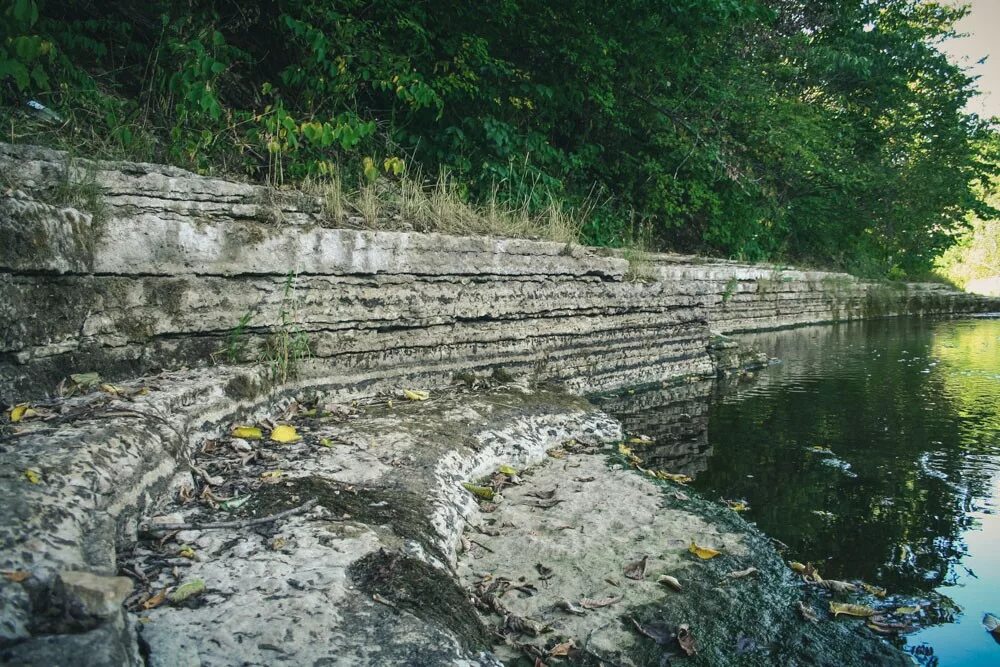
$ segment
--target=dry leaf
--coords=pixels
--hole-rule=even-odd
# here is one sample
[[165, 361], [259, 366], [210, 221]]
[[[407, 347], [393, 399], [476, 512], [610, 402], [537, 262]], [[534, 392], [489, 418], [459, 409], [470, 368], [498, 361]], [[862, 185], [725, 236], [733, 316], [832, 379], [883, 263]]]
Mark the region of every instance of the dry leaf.
[[31, 572], [20, 570], [15, 570], [11, 571], [3, 571], [2, 574], [5, 578], [12, 582], [19, 583], [24, 581], [31, 576]]
[[685, 623], [678, 626], [677, 633], [677, 640], [681, 648], [687, 656], [691, 656], [697, 653], [697, 649], [695, 643], [693, 635], [691, 634], [689, 625]]
[[567, 454], [566, 450], [559, 448], [555, 448], [547, 451], [547, 455], [552, 458], [559, 459], [565, 458]]
[[259, 440], [263, 437], [261, 428], [251, 426], [236, 426], [231, 433], [232, 437], [239, 438], [246, 440]]
[[655, 471], [655, 476], [660, 479], [670, 481], [681, 484], [686, 484], [692, 481], [694, 479], [687, 475], [679, 473], [671, 473], [664, 471]]
[[870, 607], [862, 605], [833, 602], [829, 602], [829, 611], [836, 617], [841, 614], [864, 618], [875, 615], [875, 610]]
[[517, 470], [509, 465], [501, 465], [498, 470], [501, 473], [509, 477], [517, 475]]
[[796, 572], [802, 574], [806, 572], [806, 566], [800, 562], [794, 561], [789, 561], [788, 564], [791, 569]]
[[724, 500], [729, 509], [738, 512], [742, 512], [746, 511], [750, 508], [745, 501], [741, 500], [737, 501], [731, 500]]
[[191, 546], [187, 545], [183, 545], [178, 551], [178, 555], [191, 560], [196, 560], [196, 554], [194, 550]]
[[858, 588], [856, 585], [846, 582], [835, 580], [823, 580], [817, 583], [818, 585], [834, 593], [840, 593], [857, 592]]
[[647, 624], [641, 624], [634, 618], [630, 618], [637, 629], [641, 634], [652, 639], [659, 645], [666, 645], [670, 643], [674, 637], [674, 634], [668, 625], [656, 622]]
[[818, 618], [815, 611], [809, 606], [800, 601], [797, 604], [797, 609], [803, 619], [812, 623], [817, 623], [819, 619]]
[[726, 576], [732, 579], [737, 579], [749, 576], [757, 573], [760, 571], [756, 568], [751, 566], [743, 570], [731, 571]]
[[693, 542], [689, 546], [688, 551], [704, 561], [720, 555], [720, 551], [707, 547], [702, 547]]
[[149, 610], [155, 608], [163, 604], [167, 600], [166, 589], [162, 589], [142, 603], [142, 609]]
[[41, 479], [41, 473], [34, 469], [29, 468], [24, 471], [24, 476], [29, 483], [36, 484], [40, 483]]
[[577, 615], [586, 615], [586, 610], [582, 608], [577, 606], [567, 600], [563, 600], [557, 603], [558, 607], [569, 613]]
[[1000, 638], [1000, 618], [991, 613], [987, 613], [983, 616], [982, 622], [987, 631], [994, 635], [996, 637]]
[[643, 580], [645, 577], [646, 567], [648, 559], [648, 556], [643, 556], [641, 559], [630, 563], [626, 564], [623, 571], [625, 576], [634, 580]]
[[558, 657], [567, 656], [575, 646], [574, 642], [571, 640], [566, 642], [558, 644], [548, 651], [548, 655], [552, 657]]
[[916, 606], [902, 606], [895, 609], [894, 613], [901, 615], [910, 615], [918, 613], [920, 610], [920, 608]]
[[612, 596], [607, 598], [593, 599], [585, 598], [580, 600], [580, 606], [586, 609], [596, 609], [606, 607], [614, 604], [622, 600], [622, 596]]
[[681, 585], [678, 579], [670, 575], [662, 575], [658, 578], [657, 583], [664, 585], [676, 591], [680, 592], [682, 589]]
[[413, 390], [403, 389], [403, 395], [407, 400], [416, 401], [426, 401], [429, 397], [429, 392], [420, 390]]
[[887, 590], [867, 583], [862, 583], [861, 586], [865, 591], [877, 597], [884, 598], [887, 594]]
[[262, 473], [260, 476], [261, 479], [266, 480], [276, 480], [283, 476], [283, 470], [278, 469], [278, 470], [267, 471]]
[[271, 441], [283, 444], [298, 442], [301, 438], [294, 427], [289, 425], [279, 425], [272, 429], [270, 436]]

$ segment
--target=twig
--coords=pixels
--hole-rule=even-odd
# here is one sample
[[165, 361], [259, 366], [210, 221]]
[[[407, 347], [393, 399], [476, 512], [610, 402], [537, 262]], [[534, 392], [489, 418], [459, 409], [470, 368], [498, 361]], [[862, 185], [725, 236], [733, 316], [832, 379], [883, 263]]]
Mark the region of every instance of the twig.
[[317, 503], [318, 499], [314, 498], [297, 507], [278, 513], [269, 516], [245, 520], [208, 523], [177, 523], [149, 525], [145, 526], [147, 531], [198, 530], [237, 528], [244, 528], [272, 522], [304, 512]]
[[470, 542], [479, 546], [485, 550], [490, 553], [495, 553], [493, 550], [480, 542], [476, 540], [470, 538], [466, 538]]

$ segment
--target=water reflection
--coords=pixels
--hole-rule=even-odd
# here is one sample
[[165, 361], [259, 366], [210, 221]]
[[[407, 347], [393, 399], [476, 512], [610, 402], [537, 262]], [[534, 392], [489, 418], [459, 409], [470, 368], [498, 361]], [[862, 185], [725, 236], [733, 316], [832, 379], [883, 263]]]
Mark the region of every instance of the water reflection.
[[659, 441], [648, 465], [697, 477], [693, 485], [710, 497], [747, 498], [751, 506], [748, 518], [788, 545], [794, 558], [819, 564], [824, 576], [840, 579], [862, 579], [897, 592], [926, 596], [936, 592], [957, 602], [957, 609], [939, 603], [932, 620], [949, 622], [909, 638], [929, 665], [1000, 665], [1000, 649], [979, 623], [984, 612], [1000, 613], [1000, 516], [996, 512], [1000, 491], [1000, 320], [947, 321], [892, 320], [808, 328], [747, 336], [743, 340], [781, 359], [755, 381], [714, 397], [711, 387], [691, 386], [672, 399], [666, 391], [610, 406], [633, 432], [646, 433]]

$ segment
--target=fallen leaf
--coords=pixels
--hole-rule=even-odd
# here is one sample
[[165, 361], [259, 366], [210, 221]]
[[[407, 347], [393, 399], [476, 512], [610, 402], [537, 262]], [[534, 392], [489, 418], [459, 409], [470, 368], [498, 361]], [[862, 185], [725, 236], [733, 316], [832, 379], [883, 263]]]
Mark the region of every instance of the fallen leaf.
[[633, 444], [647, 445], [655, 442], [650, 436], [646, 435], [638, 435], [640, 436], [635, 436], [628, 439], [628, 443]]
[[791, 569], [796, 572], [801, 574], [806, 572], [806, 566], [800, 562], [794, 561], [789, 561], [788, 564]]
[[653, 640], [660, 645], [668, 645], [673, 639], [675, 635], [668, 624], [655, 622], [647, 624], [641, 624], [634, 618], [630, 618], [637, 630], [643, 635]]
[[721, 554], [720, 551], [707, 547], [702, 547], [693, 542], [689, 546], [688, 551], [703, 560], [708, 560]]
[[645, 577], [646, 567], [648, 559], [648, 556], [643, 556], [641, 559], [627, 564], [624, 567], [623, 573], [627, 577], [634, 580], [643, 580]]
[[517, 476], [517, 470], [509, 465], [501, 465], [498, 470], [501, 473], [508, 476]]
[[221, 503], [220, 507], [225, 510], [231, 511], [237, 509], [246, 503], [252, 497], [249, 493], [247, 496], [232, 498]]
[[607, 598], [594, 599], [584, 598], [580, 600], [580, 606], [586, 609], [596, 609], [606, 607], [614, 604], [622, 600], [622, 596], [612, 596]]
[[752, 566], [742, 570], [733, 571], [729, 572], [726, 576], [732, 579], [737, 579], [746, 577], [757, 573], [760, 571], [756, 568]]
[[552, 458], [559, 459], [566, 458], [567, 454], [566, 450], [559, 448], [555, 448], [547, 451], [547, 455]]
[[8, 412], [9, 418], [12, 423], [15, 423], [19, 422], [27, 416], [32, 416], [27, 414], [30, 411], [35, 412], [29, 408], [30, 403], [22, 403], [14, 406]]
[[986, 613], [983, 618], [982, 622], [987, 631], [995, 636], [1000, 637], [1000, 618], [991, 613]]
[[862, 583], [861, 586], [865, 591], [877, 597], [884, 598], [887, 594], [887, 590], [867, 583]]
[[491, 488], [466, 482], [462, 484], [464, 488], [478, 497], [485, 500], [493, 500], [495, 493]]
[[162, 589], [142, 603], [142, 609], [149, 610], [155, 608], [163, 604], [167, 600], [166, 589]]
[[263, 437], [261, 428], [251, 426], [236, 426], [231, 433], [232, 437], [239, 438], [246, 440], [259, 440]]
[[332, 448], [334, 445], [333, 441], [329, 438], [322, 438], [319, 442], [320, 445], [327, 448]]
[[870, 607], [863, 605], [833, 602], [829, 602], [829, 611], [836, 617], [841, 614], [864, 618], [875, 615], [875, 610]]
[[656, 471], [655, 476], [660, 479], [681, 484], [686, 484], [694, 480], [693, 478], [687, 475], [679, 473], [671, 473], [664, 471]]
[[582, 608], [577, 606], [567, 600], [563, 600], [556, 604], [560, 608], [569, 613], [577, 615], [586, 615], [586, 610]]
[[40, 483], [41, 479], [41, 473], [34, 469], [29, 468], [29, 469], [24, 470], [24, 476], [29, 483], [36, 484]]
[[558, 657], [567, 656], [575, 646], [574, 642], [571, 639], [570, 641], [558, 644], [548, 651], [548, 655], [552, 657]]
[[31, 572], [20, 570], [15, 570], [11, 571], [3, 571], [2, 574], [5, 578], [12, 582], [19, 583], [24, 581], [31, 576]]
[[194, 550], [191, 546], [187, 545], [183, 545], [178, 551], [178, 555], [191, 560], [196, 560], [196, 554]]
[[289, 425], [279, 425], [272, 429], [270, 436], [271, 441], [283, 444], [298, 442], [301, 438], [294, 427]]
[[677, 633], [677, 640], [681, 648], [687, 656], [691, 656], [697, 653], [697, 649], [695, 643], [694, 638], [690, 630], [690, 626], [686, 623], [678, 626]]
[[429, 397], [429, 392], [420, 390], [412, 390], [404, 389], [403, 392], [404, 397], [408, 400], [415, 401], [426, 401]]
[[818, 618], [815, 611], [812, 608], [801, 601], [797, 602], [797, 609], [804, 620], [813, 623], [817, 623], [819, 619]]
[[678, 579], [670, 575], [662, 575], [658, 578], [657, 583], [664, 585], [676, 591], [680, 592], [683, 589]]
[[748, 510], [749, 508], [748, 504], [744, 501], [724, 500], [729, 509], [738, 512], [743, 512]]
[[99, 374], [95, 372], [87, 372], [89, 373], [72, 374], [69, 376], [71, 381], [76, 388], [83, 389], [89, 389], [95, 387], [101, 383], [101, 378]]
[[283, 471], [279, 469], [276, 470], [266, 471], [261, 474], [260, 478], [264, 480], [276, 480], [283, 476]]
[[124, 389], [118, 386], [108, 383], [104, 383], [99, 385], [99, 389], [103, 392], [113, 396], [119, 396], [124, 393]]
[[519, 616], [511, 613], [505, 619], [505, 628], [506, 628], [516, 633], [529, 634], [533, 636], [537, 636], [549, 628], [548, 626], [524, 617]]
[[818, 585], [835, 593], [840, 593], [857, 592], [858, 588], [856, 585], [846, 582], [835, 580], [827, 580], [818, 581]]
[[910, 615], [918, 613], [920, 610], [920, 608], [916, 606], [902, 606], [895, 609], [894, 613], [901, 615]]
[[167, 596], [170, 602], [176, 604], [180, 603], [192, 597], [199, 595], [204, 592], [206, 587], [204, 582], [200, 579], [196, 579], [185, 583], [180, 586]]
[[286, 538], [279, 536], [275, 536], [271, 542], [270, 546], [272, 550], [279, 551], [285, 547], [287, 543]]

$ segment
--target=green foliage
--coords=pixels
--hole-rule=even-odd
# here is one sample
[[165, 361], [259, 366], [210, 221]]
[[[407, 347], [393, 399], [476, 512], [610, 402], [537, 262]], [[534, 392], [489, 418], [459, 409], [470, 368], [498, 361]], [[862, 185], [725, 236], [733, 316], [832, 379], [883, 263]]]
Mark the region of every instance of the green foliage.
[[279, 315], [279, 321], [266, 342], [261, 360], [269, 370], [273, 380], [278, 383], [285, 383], [290, 378], [296, 375], [302, 362], [310, 356], [310, 343], [308, 333], [300, 327], [297, 314], [298, 303], [295, 294], [295, 275], [289, 272], [286, 280]]
[[844, 267], [866, 275], [910, 276], [925, 271], [973, 211], [986, 220], [992, 213], [977, 189], [998, 167], [983, 146], [994, 128], [962, 109], [975, 90], [974, 81], [936, 48], [965, 10], [929, 0], [704, 0], [597, 2], [593, 0], [490, 0], [474, 3], [361, 2], [354, 0], [279, 0], [275, 2], [12, 0], [0, 28], [0, 85], [6, 105], [19, 110], [32, 98], [56, 110], [67, 122], [40, 130], [24, 112], [10, 125], [13, 138], [87, 148], [89, 154], [165, 159], [203, 172], [237, 172], [276, 184], [334, 178], [348, 189], [367, 187], [411, 173], [449, 173], [461, 198], [482, 202], [501, 197], [514, 208], [591, 208], [580, 233], [588, 243], [622, 247], [636, 222], [650, 229], [650, 246], [757, 260], [781, 258]]

